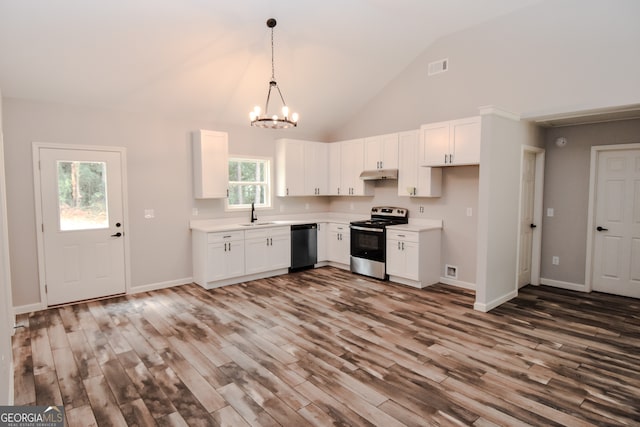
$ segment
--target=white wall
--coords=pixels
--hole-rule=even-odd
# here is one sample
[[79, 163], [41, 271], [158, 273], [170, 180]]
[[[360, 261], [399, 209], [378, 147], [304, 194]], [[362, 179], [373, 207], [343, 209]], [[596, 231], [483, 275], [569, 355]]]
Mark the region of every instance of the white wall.
[[2, 95], [0, 91], [0, 296], [0, 405], [9, 405], [13, 403], [13, 391], [12, 352], [11, 339], [12, 329], [15, 322], [11, 305], [11, 286], [7, 216], [5, 171], [4, 166], [4, 150], [2, 116]]
[[[248, 220], [248, 212], [232, 214], [224, 211], [224, 202], [220, 200], [193, 200], [190, 132], [199, 128], [229, 132], [230, 154], [275, 157], [274, 139], [284, 136], [283, 132], [248, 127], [230, 128], [212, 123], [175, 121], [164, 118], [99, 109], [48, 104], [5, 98], [5, 136], [8, 212], [14, 307], [27, 307], [40, 302], [36, 244], [36, 232], [31, 142], [119, 146], [127, 148], [128, 199], [130, 224], [124, 225], [130, 237], [131, 251], [131, 286], [136, 287], [190, 281], [192, 273], [189, 222], [193, 206], [199, 209], [199, 218], [220, 218], [239, 215]], [[330, 204], [325, 198], [298, 198], [282, 199], [275, 197], [274, 202], [275, 208], [267, 213], [324, 212]], [[155, 219], [144, 219], [144, 209], [155, 209]], [[313, 135], [304, 135], [299, 132], [295, 138], [313, 139]], [[311, 209], [305, 210], [305, 203], [309, 203]]]
[[[640, 103], [640, 56], [637, 52], [640, 45], [640, 2], [636, 0], [548, 0], [436, 41], [365, 106], [363, 110], [331, 135], [332, 141], [417, 128], [424, 123], [476, 115], [480, 106], [495, 105], [523, 115], [582, 110], [601, 107]], [[449, 72], [427, 77], [428, 63], [443, 58], [449, 58]]]
[[474, 307], [481, 311], [487, 311], [517, 295], [517, 285], [516, 272], [517, 268], [519, 209], [522, 145], [543, 146], [542, 130], [528, 123], [503, 117], [498, 114], [487, 114], [482, 116], [482, 137], [478, 219], [477, 266], [476, 301]]

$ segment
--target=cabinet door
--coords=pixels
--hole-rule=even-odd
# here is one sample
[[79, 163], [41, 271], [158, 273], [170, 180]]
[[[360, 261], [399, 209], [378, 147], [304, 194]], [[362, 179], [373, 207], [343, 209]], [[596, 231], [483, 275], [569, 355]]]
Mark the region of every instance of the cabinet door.
[[329, 163], [328, 165], [329, 153], [328, 144], [317, 142], [308, 142], [305, 144], [304, 161], [304, 167], [305, 195], [328, 195], [329, 169]]
[[419, 150], [419, 131], [416, 130], [399, 133], [399, 139], [398, 196], [412, 196], [417, 194], [418, 188], [418, 176], [419, 162], [418, 158]]
[[291, 244], [290, 235], [274, 235], [269, 238], [268, 255], [268, 270], [288, 268], [291, 266]]
[[221, 280], [228, 277], [227, 270], [227, 242], [208, 244], [207, 247], [206, 280], [207, 282], [212, 281]]
[[305, 141], [285, 139], [276, 140], [276, 167], [277, 189], [277, 196], [283, 197], [286, 196], [300, 196], [305, 195], [304, 166], [305, 166], [304, 147]]
[[480, 164], [481, 120], [479, 116], [464, 119], [456, 120], [450, 122], [450, 142], [452, 157], [452, 164], [459, 165]]
[[341, 144], [341, 189], [340, 194], [345, 195], [354, 195], [357, 184], [356, 180], [360, 180], [359, 175], [364, 169], [364, 144], [362, 139], [357, 140], [343, 141]]
[[[350, 232], [346, 231], [347, 232], [341, 233], [341, 237], [339, 241], [339, 262], [348, 265], [350, 264]], [[347, 229], [348, 230], [348, 226]]]
[[397, 133], [383, 135], [382, 139], [381, 162], [381, 169], [397, 169], [399, 166], [399, 142]]
[[449, 163], [448, 158], [450, 153], [449, 140], [449, 122], [441, 122], [421, 126], [420, 144], [422, 165], [431, 166], [443, 166]]
[[341, 195], [341, 143], [336, 142], [329, 144], [328, 151], [329, 162], [328, 175], [328, 195]]
[[340, 233], [332, 231], [327, 234], [327, 260], [334, 262], [339, 262], [339, 258], [340, 246], [339, 237]]
[[399, 240], [391, 239], [387, 239], [386, 248], [386, 266], [387, 274], [402, 277], [404, 277], [406, 273], [405, 268], [406, 263], [404, 254], [401, 248], [401, 243]]
[[226, 277], [235, 277], [242, 276], [245, 271], [245, 254], [244, 241], [240, 240], [236, 240], [228, 243], [227, 247], [226, 266]]
[[317, 261], [319, 262], [328, 261], [327, 254], [327, 229], [328, 223], [318, 223], [317, 234]]
[[405, 272], [404, 277], [413, 280], [418, 281], [420, 280], [419, 269], [419, 261], [420, 263], [419, 254], [419, 244], [415, 242], [404, 241], [400, 243], [404, 259], [404, 270]]
[[228, 137], [226, 132], [220, 132], [200, 130], [192, 133], [193, 174], [194, 192], [194, 198], [198, 199], [217, 198], [226, 198], [228, 195], [227, 191], [228, 187]]
[[253, 274], [269, 270], [268, 269], [268, 257], [267, 253], [268, 249], [268, 237], [258, 237], [247, 239], [245, 241], [245, 270], [246, 274]]
[[382, 167], [383, 136], [379, 136], [369, 137], [365, 138], [364, 147], [364, 170], [374, 170], [383, 168]]

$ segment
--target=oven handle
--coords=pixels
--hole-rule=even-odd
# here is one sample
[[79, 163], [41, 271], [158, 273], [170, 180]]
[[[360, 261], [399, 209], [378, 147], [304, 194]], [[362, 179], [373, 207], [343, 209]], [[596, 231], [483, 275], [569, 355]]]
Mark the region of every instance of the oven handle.
[[374, 232], [383, 233], [384, 231], [384, 229], [380, 228], [375, 228], [363, 227], [351, 225], [350, 228], [353, 230], [363, 231]]

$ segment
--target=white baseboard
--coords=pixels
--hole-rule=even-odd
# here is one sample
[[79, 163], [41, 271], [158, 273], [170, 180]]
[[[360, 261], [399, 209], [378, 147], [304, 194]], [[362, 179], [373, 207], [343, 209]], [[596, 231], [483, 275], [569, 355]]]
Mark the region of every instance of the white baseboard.
[[155, 283], [133, 287], [130, 288], [127, 293], [129, 294], [133, 294], [151, 291], [163, 289], [186, 284], [193, 283], [193, 277], [186, 277], [188, 278], [177, 279], [169, 281]]
[[510, 300], [518, 295], [517, 291], [514, 290], [494, 300], [487, 303], [483, 303], [475, 302], [474, 305], [474, 310], [483, 312], [487, 312]]
[[40, 303], [36, 303], [19, 306], [14, 307], [14, 311], [15, 315], [23, 314], [28, 313], [34, 312], [46, 309], [46, 305], [45, 307], [44, 304]]
[[551, 279], [544, 278], [540, 278], [540, 284], [564, 289], [582, 292], [590, 292], [586, 288], [586, 284], [580, 284], [569, 282], [560, 281]]
[[453, 279], [445, 277], [440, 277], [439, 282], [444, 284], [458, 287], [471, 290], [475, 290], [477, 288], [476, 287], [475, 283], [466, 282], [455, 279]]

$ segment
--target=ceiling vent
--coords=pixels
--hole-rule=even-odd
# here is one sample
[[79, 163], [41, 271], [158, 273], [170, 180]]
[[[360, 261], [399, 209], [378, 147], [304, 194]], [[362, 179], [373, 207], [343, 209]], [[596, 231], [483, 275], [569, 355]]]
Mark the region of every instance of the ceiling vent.
[[448, 69], [448, 58], [447, 58], [429, 63], [428, 68], [428, 76], [432, 76], [433, 75], [442, 73], [447, 71]]

